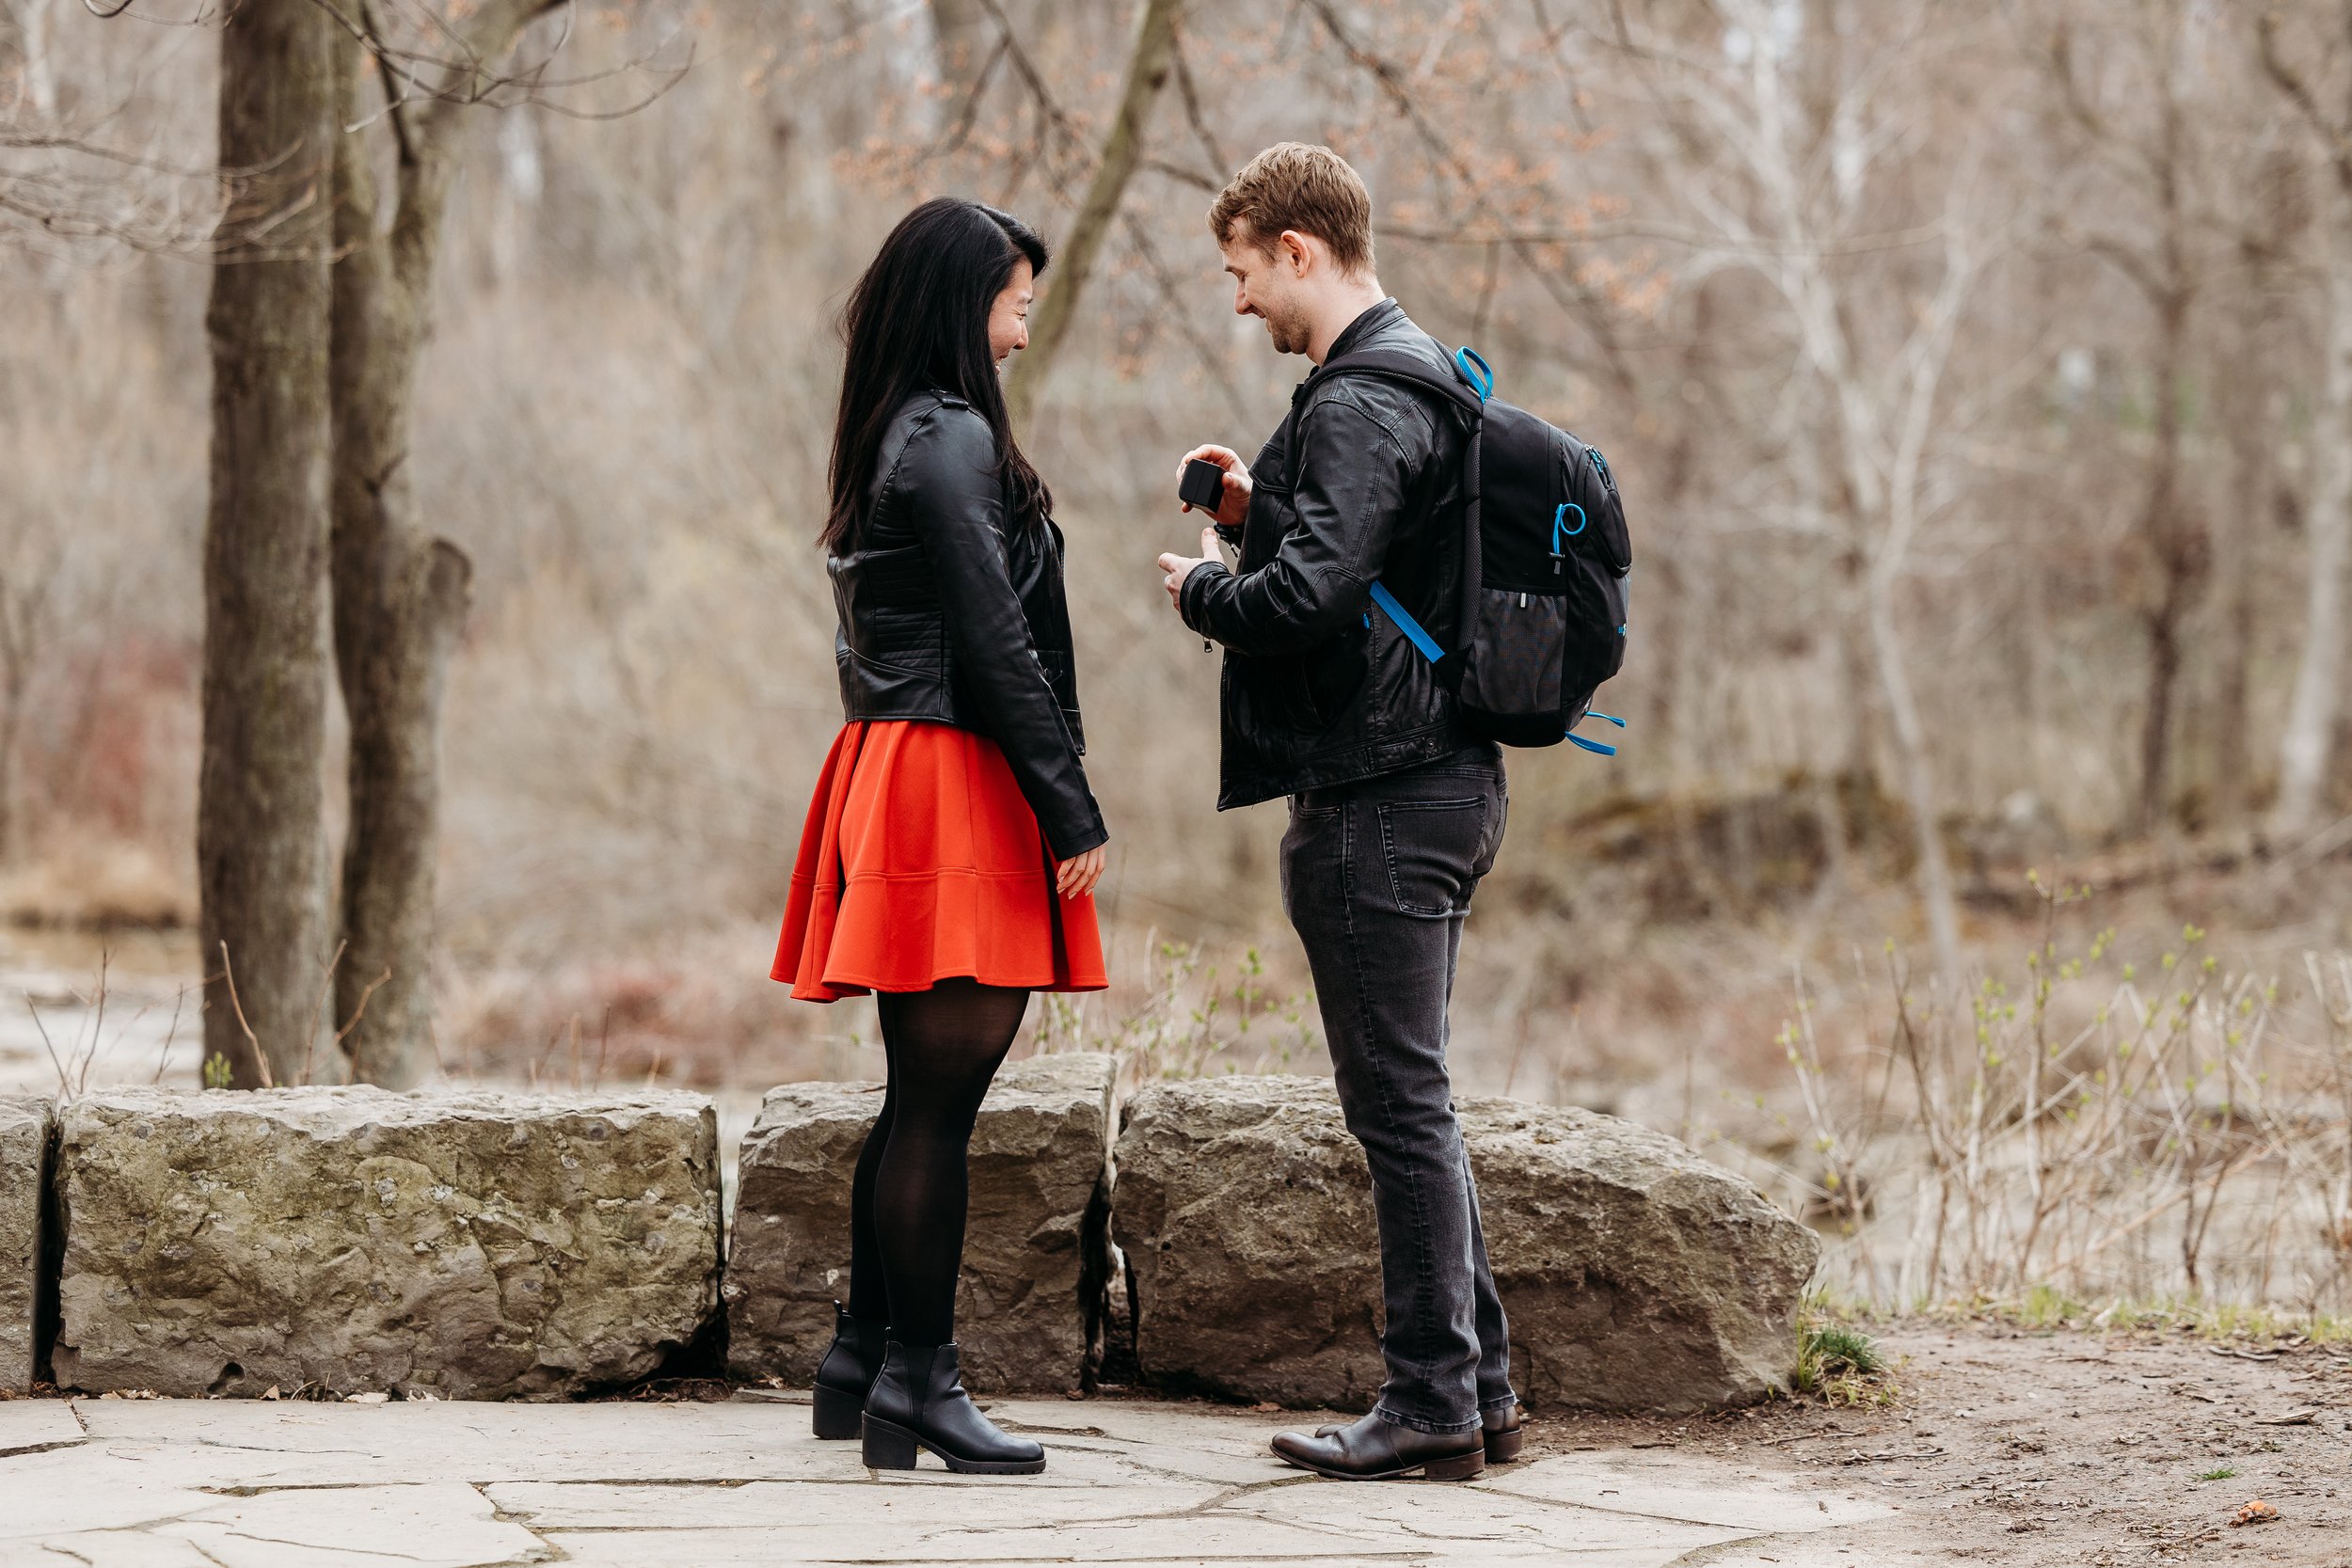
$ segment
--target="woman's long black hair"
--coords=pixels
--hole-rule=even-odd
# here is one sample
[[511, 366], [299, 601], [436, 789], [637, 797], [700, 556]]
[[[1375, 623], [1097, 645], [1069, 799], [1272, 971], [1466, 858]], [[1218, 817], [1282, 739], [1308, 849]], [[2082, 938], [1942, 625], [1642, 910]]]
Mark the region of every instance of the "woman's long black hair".
[[1041, 276], [1050, 257], [1044, 242], [1025, 224], [1004, 212], [969, 200], [941, 197], [919, 205], [897, 225], [851, 292], [842, 318], [847, 356], [829, 473], [831, 505], [820, 541], [834, 554], [852, 548], [881, 444], [893, 417], [910, 395], [926, 388], [955, 394], [984, 415], [995, 435], [1002, 467], [1015, 499], [1015, 522], [1034, 527], [1050, 509], [1050, 493], [1017, 446], [990, 348], [988, 321], [993, 304], [1024, 259]]

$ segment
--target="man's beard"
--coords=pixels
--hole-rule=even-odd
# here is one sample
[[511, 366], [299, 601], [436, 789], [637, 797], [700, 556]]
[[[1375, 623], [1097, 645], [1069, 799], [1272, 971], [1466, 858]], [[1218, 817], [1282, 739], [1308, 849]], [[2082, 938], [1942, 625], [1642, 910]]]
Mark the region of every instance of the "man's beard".
[[1303, 315], [1287, 310], [1268, 310], [1265, 317], [1273, 345], [1281, 354], [1307, 354], [1311, 344], [1311, 331]]

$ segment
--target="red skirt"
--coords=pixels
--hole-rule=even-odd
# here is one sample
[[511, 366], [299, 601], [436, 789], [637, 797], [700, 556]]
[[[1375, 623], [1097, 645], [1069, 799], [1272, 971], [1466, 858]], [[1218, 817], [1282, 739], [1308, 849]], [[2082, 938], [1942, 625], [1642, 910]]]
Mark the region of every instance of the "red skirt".
[[794, 998], [822, 1003], [875, 991], [920, 991], [947, 977], [969, 977], [991, 986], [1060, 991], [1104, 990], [1107, 980], [1092, 897], [1063, 900], [1055, 892], [1055, 865], [1034, 817], [995, 742], [946, 723], [876, 721], [847, 723], [830, 751], [806, 816], [771, 977], [791, 986]]

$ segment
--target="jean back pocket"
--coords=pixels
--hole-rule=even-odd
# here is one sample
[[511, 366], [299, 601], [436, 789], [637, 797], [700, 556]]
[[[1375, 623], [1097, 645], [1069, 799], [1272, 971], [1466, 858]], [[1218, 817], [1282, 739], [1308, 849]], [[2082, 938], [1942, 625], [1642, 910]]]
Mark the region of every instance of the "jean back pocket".
[[1378, 806], [1382, 848], [1397, 910], [1404, 914], [1432, 917], [1452, 916], [1467, 907], [1468, 893], [1477, 880], [1476, 866], [1485, 846], [1487, 801], [1476, 797], [1457, 800], [1383, 801]]

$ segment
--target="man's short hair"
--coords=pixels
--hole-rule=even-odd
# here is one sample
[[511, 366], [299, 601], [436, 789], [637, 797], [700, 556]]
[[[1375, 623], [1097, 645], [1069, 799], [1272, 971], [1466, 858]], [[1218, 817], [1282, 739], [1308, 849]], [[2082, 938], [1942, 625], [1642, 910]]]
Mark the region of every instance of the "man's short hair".
[[1368, 276], [1375, 269], [1370, 195], [1359, 176], [1345, 160], [1327, 147], [1285, 141], [1261, 151], [1232, 179], [1209, 211], [1209, 224], [1220, 247], [1233, 243], [1237, 225], [1246, 225], [1248, 239], [1269, 255], [1282, 231], [1293, 230], [1323, 240], [1341, 270], [1352, 277]]

